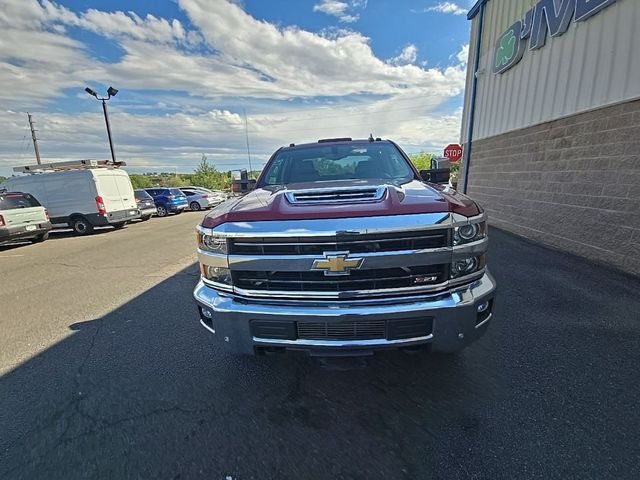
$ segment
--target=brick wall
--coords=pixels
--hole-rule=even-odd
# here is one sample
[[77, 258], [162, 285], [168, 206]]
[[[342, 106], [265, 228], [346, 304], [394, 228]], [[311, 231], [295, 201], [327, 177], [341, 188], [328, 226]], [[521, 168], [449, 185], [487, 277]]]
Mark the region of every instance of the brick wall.
[[468, 194], [480, 202], [489, 215], [490, 224], [569, 252], [611, 265], [636, 275], [640, 274], [640, 100], [603, 108], [474, 142], [470, 171]]

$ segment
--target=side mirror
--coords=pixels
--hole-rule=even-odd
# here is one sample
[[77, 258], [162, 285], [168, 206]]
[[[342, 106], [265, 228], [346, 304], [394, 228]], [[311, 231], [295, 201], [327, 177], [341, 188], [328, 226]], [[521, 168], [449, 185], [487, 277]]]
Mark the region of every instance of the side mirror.
[[434, 169], [426, 170], [421, 170], [420, 174], [423, 180], [432, 183], [445, 184], [449, 184], [450, 174], [450, 168], [438, 168]]

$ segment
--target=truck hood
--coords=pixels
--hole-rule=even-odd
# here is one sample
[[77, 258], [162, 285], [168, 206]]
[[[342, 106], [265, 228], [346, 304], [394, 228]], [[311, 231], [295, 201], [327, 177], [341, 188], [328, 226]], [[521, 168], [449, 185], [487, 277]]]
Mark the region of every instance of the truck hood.
[[[453, 189], [441, 185], [429, 184], [414, 179], [405, 183], [395, 184], [382, 180], [355, 180], [291, 184], [284, 187], [267, 187], [255, 190], [243, 197], [225, 202], [214, 209], [203, 219], [202, 227], [213, 228], [224, 223], [281, 220], [341, 218], [447, 212], [459, 213], [465, 216], [473, 216], [482, 212], [474, 201]], [[385, 186], [387, 191], [379, 201], [347, 201], [336, 203], [292, 203], [287, 197], [287, 192], [310, 189], [374, 187]]]

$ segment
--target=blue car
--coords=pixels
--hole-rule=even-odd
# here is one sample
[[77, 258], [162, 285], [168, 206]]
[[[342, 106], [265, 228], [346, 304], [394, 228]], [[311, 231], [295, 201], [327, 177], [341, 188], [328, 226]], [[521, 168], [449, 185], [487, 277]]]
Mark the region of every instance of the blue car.
[[169, 215], [169, 213], [182, 213], [188, 206], [188, 201], [186, 196], [177, 188], [147, 188], [146, 191], [153, 199], [156, 206], [158, 216], [163, 217]]

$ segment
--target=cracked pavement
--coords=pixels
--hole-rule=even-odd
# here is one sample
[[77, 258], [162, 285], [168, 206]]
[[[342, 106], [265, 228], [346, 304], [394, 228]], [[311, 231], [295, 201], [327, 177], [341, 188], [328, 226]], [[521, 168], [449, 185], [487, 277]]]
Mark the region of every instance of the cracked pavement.
[[486, 336], [462, 353], [452, 357], [392, 352], [370, 358], [314, 359], [296, 355], [251, 358], [231, 356], [213, 348], [207, 332], [199, 325], [190, 294], [197, 278], [193, 229], [202, 214], [187, 213], [81, 238], [58, 234], [43, 244], [0, 249], [0, 479], [104, 478], [311, 479], [387, 479], [640, 478], [640, 387], [638, 381], [640, 314], [639, 280], [530, 243], [500, 231], [492, 230], [489, 264], [500, 286], [495, 319]]

